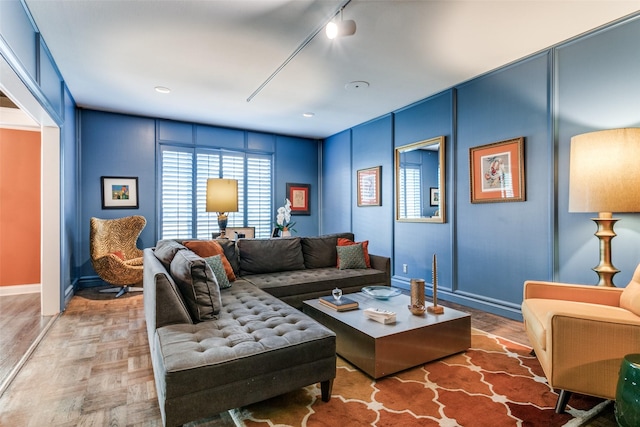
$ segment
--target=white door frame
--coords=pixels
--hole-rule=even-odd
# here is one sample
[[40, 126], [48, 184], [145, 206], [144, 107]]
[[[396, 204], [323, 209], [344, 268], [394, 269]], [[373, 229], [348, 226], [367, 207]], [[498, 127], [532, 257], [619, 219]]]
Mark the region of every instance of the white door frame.
[[50, 316], [59, 313], [61, 309], [61, 231], [60, 152], [61, 143], [60, 136], [60, 129], [54, 121], [2, 56], [0, 56], [0, 88], [28, 115], [40, 125], [41, 129], [41, 257], [41, 316]]

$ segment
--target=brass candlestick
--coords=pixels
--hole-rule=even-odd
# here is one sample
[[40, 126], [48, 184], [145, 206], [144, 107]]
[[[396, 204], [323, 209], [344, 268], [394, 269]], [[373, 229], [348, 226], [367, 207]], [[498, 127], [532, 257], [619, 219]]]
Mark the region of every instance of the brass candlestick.
[[433, 305], [427, 307], [427, 312], [434, 314], [440, 314], [444, 313], [444, 309], [442, 306], [438, 306], [437, 301], [437, 262], [436, 255], [434, 252], [432, 262], [432, 272], [433, 294]]

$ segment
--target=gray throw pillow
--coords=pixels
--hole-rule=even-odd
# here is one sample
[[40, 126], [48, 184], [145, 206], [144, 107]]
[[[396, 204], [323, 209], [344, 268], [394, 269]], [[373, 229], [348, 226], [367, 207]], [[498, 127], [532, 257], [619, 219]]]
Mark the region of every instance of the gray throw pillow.
[[305, 269], [304, 259], [302, 251], [301, 242], [299, 237], [291, 238], [255, 239], [239, 239], [237, 243], [240, 257], [240, 275], [253, 274], [270, 273], [284, 271], [301, 270]]
[[212, 270], [207, 264], [205, 260], [189, 250], [180, 250], [176, 254], [171, 263], [170, 268], [170, 272], [184, 299], [194, 322], [216, 319], [221, 307], [221, 300], [219, 287]]
[[210, 266], [218, 283], [219, 288], [223, 289], [231, 287], [231, 283], [229, 281], [222, 262], [220, 254], [213, 256], [204, 258], [205, 262]]
[[353, 245], [345, 246], [338, 246], [336, 247], [338, 259], [338, 267], [340, 270], [349, 269], [365, 269], [366, 265], [362, 245], [361, 243]]
[[180, 250], [186, 249], [186, 247], [179, 243], [174, 240], [168, 239], [158, 241], [154, 250], [154, 253], [157, 259], [163, 264], [166, 269], [168, 269], [176, 253]]
[[305, 237], [301, 238], [301, 241], [305, 267], [310, 269], [317, 268], [335, 267], [337, 254], [336, 250], [337, 242], [337, 236], [322, 236], [320, 237]]

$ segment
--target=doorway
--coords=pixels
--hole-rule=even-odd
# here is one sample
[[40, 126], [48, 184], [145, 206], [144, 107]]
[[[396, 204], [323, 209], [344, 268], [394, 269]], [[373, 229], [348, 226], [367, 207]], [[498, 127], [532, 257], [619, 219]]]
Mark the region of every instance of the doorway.
[[[27, 352], [18, 364], [24, 363], [29, 352], [33, 351], [37, 342], [59, 313], [63, 305], [61, 294], [61, 219], [60, 176], [61, 165], [60, 156], [60, 129], [35, 97], [1, 55], [0, 58], [0, 90], [8, 96], [14, 104], [40, 128], [41, 177], [41, 198], [40, 221], [41, 225], [40, 244], [40, 284], [39, 315], [43, 318], [51, 317], [51, 322], [47, 321], [37, 337], [33, 337], [32, 342]], [[0, 394], [7, 385], [7, 378], [0, 378]], [[11, 375], [15, 375], [20, 366], [12, 370]]]

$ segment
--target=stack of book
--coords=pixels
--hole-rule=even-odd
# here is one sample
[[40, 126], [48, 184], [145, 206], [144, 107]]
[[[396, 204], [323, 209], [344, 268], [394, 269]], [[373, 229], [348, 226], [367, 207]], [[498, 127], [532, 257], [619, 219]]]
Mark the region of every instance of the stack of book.
[[328, 296], [326, 297], [320, 297], [319, 299], [320, 303], [335, 310], [340, 311], [345, 311], [358, 309], [358, 302], [345, 297], [341, 297], [338, 301], [332, 296]]
[[375, 308], [368, 308], [364, 310], [365, 315], [369, 318], [380, 323], [387, 324], [396, 323], [396, 313], [391, 311], [384, 310]]

